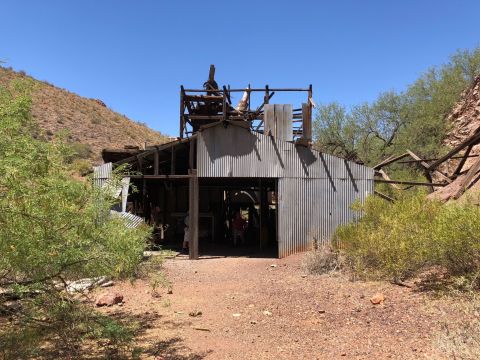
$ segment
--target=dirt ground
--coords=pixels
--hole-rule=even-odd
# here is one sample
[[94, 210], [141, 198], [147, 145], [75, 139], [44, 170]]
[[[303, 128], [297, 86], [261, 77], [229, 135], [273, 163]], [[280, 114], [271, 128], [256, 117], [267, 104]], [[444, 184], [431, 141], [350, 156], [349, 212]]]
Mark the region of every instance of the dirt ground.
[[[436, 302], [425, 294], [409, 288], [380, 282], [353, 282], [343, 275], [307, 275], [301, 266], [303, 254], [284, 259], [232, 257], [228, 258], [206, 258], [196, 261], [178, 258], [166, 260], [164, 267], [172, 286], [172, 294], [165, 288], [160, 288], [157, 295], [153, 292], [147, 280], [120, 283], [109, 289], [123, 293], [125, 301], [123, 306], [115, 306], [102, 310], [119, 316], [127, 314], [141, 323], [144, 329], [137, 340], [146, 350], [145, 358], [162, 360], [167, 359], [394, 359], [442, 358], [434, 352], [434, 340], [438, 330], [438, 312], [433, 311]], [[386, 300], [382, 305], [371, 305], [370, 298], [377, 292], [384, 293]]]

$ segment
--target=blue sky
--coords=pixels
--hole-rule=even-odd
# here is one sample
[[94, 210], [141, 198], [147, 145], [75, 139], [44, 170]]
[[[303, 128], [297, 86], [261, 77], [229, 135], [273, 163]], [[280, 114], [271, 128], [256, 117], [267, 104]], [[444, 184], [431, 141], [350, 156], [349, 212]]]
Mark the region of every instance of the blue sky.
[[179, 89], [181, 83], [188, 87], [200, 87], [207, 78], [209, 65], [215, 63], [217, 83], [243, 87], [249, 83], [258, 87], [305, 87], [313, 83], [315, 101], [320, 102], [338, 101], [348, 106], [375, 99], [379, 92], [393, 89], [402, 90], [429, 67], [446, 62], [449, 56], [458, 49], [470, 49], [480, 44], [480, 28], [478, 24], [480, 1], [454, 0], [401, 0], [269, 1], [238, 1], [70, 0], [0, 0], [0, 57], [7, 65], [86, 97], [102, 99], [109, 107], [135, 120], [145, 122], [155, 129], [174, 136], [178, 133]]

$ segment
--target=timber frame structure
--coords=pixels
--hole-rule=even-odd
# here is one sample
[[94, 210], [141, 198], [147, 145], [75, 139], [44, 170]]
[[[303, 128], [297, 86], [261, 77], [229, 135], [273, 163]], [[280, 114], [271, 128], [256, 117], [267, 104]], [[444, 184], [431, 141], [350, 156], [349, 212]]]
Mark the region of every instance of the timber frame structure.
[[[227, 87], [218, 88], [213, 77], [214, 69], [212, 65], [209, 78], [202, 89], [180, 89], [180, 136], [169, 143], [147, 146], [143, 149], [105, 149], [102, 154], [106, 166], [129, 164], [131, 181], [139, 191], [128, 194], [127, 212], [139, 216], [155, 227], [161, 241], [179, 244], [184, 237], [184, 222], [188, 214], [189, 258], [198, 259], [202, 245], [218, 248], [235, 245], [235, 233], [232, 240], [232, 216], [240, 213], [247, 218], [246, 243], [260, 250], [274, 249], [277, 257], [283, 257], [328, 243], [337, 226], [356, 220], [358, 214], [350, 208], [354, 201], [364, 201], [367, 195], [373, 192], [373, 169], [314, 150], [311, 145], [312, 109], [315, 105], [312, 96], [312, 85], [304, 89], [287, 88], [283, 89], [231, 89]], [[272, 104], [270, 101], [275, 92], [303, 92], [307, 93], [306, 102], [295, 108], [289, 104]], [[256, 93], [264, 94], [260, 104], [254, 107], [251, 98]], [[237, 106], [232, 105], [232, 94], [244, 92]]]

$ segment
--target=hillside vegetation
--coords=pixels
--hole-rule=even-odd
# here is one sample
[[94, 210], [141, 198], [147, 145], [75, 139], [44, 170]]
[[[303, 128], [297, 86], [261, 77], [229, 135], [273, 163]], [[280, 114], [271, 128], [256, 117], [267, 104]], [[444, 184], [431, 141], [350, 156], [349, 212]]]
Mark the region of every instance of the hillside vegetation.
[[[465, 91], [469, 87], [480, 72], [480, 48], [456, 52], [446, 64], [429, 69], [403, 91], [388, 91], [381, 93], [375, 101], [354, 106], [349, 109], [337, 102], [320, 105], [314, 124], [314, 133], [317, 147], [326, 152], [372, 166], [391, 155], [404, 153], [407, 148], [426, 158], [435, 157], [447, 151], [449, 145], [443, 142], [452, 126], [452, 121], [448, 116]], [[411, 179], [416, 173], [412, 169], [406, 176]], [[402, 177], [402, 170], [397, 169], [397, 177]], [[391, 175], [395, 169], [389, 169]]]
[[44, 132], [46, 137], [51, 139], [60, 131], [67, 130], [68, 142], [74, 144], [79, 156], [88, 159], [95, 164], [101, 162], [101, 150], [108, 147], [113, 148], [122, 148], [126, 145], [132, 145], [142, 147], [144, 143], [150, 144], [157, 144], [166, 142], [168, 138], [164, 135], [126, 117], [110, 109], [101, 100], [84, 98], [66, 90], [54, 86], [48, 83], [34, 79], [22, 72], [16, 72], [8, 68], [0, 67], [0, 85], [5, 86], [15, 80], [29, 79], [34, 82], [32, 94], [32, 103], [31, 112], [33, 119]]

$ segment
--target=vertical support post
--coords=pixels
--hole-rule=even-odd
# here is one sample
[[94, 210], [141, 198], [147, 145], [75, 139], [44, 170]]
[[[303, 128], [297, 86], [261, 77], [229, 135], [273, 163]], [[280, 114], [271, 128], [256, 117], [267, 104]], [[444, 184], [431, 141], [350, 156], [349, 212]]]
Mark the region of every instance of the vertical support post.
[[250, 91], [251, 87], [249, 83], [247, 89], [247, 96], [248, 106], [247, 108], [250, 113], [251, 107], [251, 100], [250, 102], [251, 96], [251, 89]]
[[308, 104], [303, 102], [302, 107], [302, 138], [306, 141], [308, 142], [312, 140], [312, 125], [311, 106]]
[[189, 259], [198, 259], [198, 229], [199, 207], [199, 189], [197, 173], [197, 169], [190, 169], [189, 172], [190, 177], [189, 180], [189, 231], [190, 235], [189, 248]]
[[189, 169], [194, 169], [196, 164], [195, 159], [195, 145], [196, 139], [192, 137], [189, 143]]
[[269, 102], [270, 95], [269, 92], [269, 87], [267, 84], [265, 87], [264, 103], [264, 104], [268, 104]]
[[262, 180], [260, 177], [259, 182], [259, 246], [260, 250], [262, 250], [263, 238], [262, 233], [263, 235], [263, 222], [264, 202], [263, 204], [264, 190], [262, 185]]
[[223, 121], [226, 121], [227, 119], [227, 95], [224, 87], [223, 95], [222, 108], [223, 117]]
[[185, 110], [184, 97], [184, 89], [182, 84], [180, 91], [180, 128], [179, 126], [180, 132], [179, 137], [182, 138], [183, 138], [184, 131], [185, 127], [185, 119], [184, 114]]
[[159, 153], [158, 148], [154, 153], [154, 175], [159, 175]]
[[171, 175], [174, 175], [176, 171], [176, 147], [172, 145], [171, 150], [171, 166], [170, 171]]

